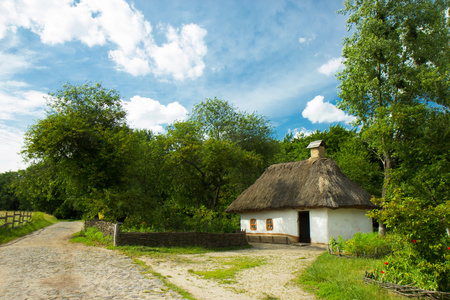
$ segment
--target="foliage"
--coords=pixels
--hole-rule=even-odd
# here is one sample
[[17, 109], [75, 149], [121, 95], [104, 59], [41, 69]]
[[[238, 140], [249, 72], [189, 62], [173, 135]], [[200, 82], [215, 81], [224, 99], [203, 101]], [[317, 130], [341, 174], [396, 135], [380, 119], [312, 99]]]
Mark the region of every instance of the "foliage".
[[372, 212], [372, 216], [385, 219], [387, 226], [402, 237], [393, 250], [393, 255], [388, 259], [389, 267], [389, 273], [384, 270], [378, 270], [385, 281], [391, 280], [400, 281], [406, 284], [413, 283], [420, 288], [450, 292], [450, 239], [446, 231], [450, 226], [450, 200], [442, 201], [438, 204], [413, 197], [405, 197], [399, 189], [395, 189], [389, 199], [379, 200], [384, 210], [376, 210]]
[[66, 197], [66, 196], [63, 184], [61, 180], [58, 176], [56, 167], [48, 161], [36, 163], [30, 166], [25, 170], [20, 170], [18, 175], [11, 184], [11, 188], [18, 197], [22, 199], [26, 199], [29, 209], [36, 211], [40, 211], [51, 214], [60, 219], [78, 219], [81, 217], [81, 213], [74, 208], [70, 198]]
[[346, 241], [339, 235], [337, 241], [331, 236], [330, 238], [329, 245], [335, 253], [337, 251], [337, 247], [339, 247], [340, 251], [351, 254], [355, 254], [372, 257], [377, 257], [384, 256], [388, 254], [392, 251], [392, 244], [395, 243], [395, 237], [389, 235], [387, 236], [381, 236], [376, 233], [356, 233], [352, 238]]
[[316, 261], [301, 274], [297, 281], [301, 285], [308, 290], [314, 293], [318, 298], [325, 299], [381, 299], [403, 299], [402, 297], [391, 294], [385, 290], [378, 286], [365, 284], [362, 279], [365, 271], [370, 271], [375, 269], [385, 261], [381, 259], [359, 258], [353, 258], [345, 259], [329, 255], [325, 253], [318, 257]]
[[33, 212], [32, 218], [30, 222], [26, 225], [19, 227], [15, 228], [3, 227], [0, 228], [0, 244], [6, 243], [16, 238], [24, 236], [30, 233], [48, 226], [53, 224], [57, 222], [56, 218], [50, 215], [39, 212]]
[[[414, 113], [408, 110], [402, 113], [409, 115], [408, 119], [415, 119], [414, 123], [405, 121], [411, 129], [408, 135], [403, 136], [401, 147], [399, 147], [399, 161], [395, 170], [391, 171], [391, 176], [388, 188], [392, 194], [396, 188], [400, 188], [405, 195], [421, 199], [428, 205], [436, 206], [450, 199], [450, 174], [448, 171], [450, 168], [450, 160], [448, 148], [450, 150], [450, 113], [436, 109], [428, 109], [421, 107], [422, 112]], [[416, 123], [421, 123], [421, 126], [415, 126]]]
[[234, 143], [244, 150], [256, 153], [262, 155], [264, 168], [272, 163], [273, 157], [278, 150], [276, 141], [273, 137], [275, 132], [269, 121], [265, 116], [259, 115], [253, 112], [251, 114], [239, 111], [233, 106], [226, 101], [215, 98], [213, 99], [206, 99], [195, 106], [188, 120], [198, 125], [201, 135], [216, 140], [226, 140]]
[[6, 172], [4, 173], [0, 173], [0, 210], [31, 210], [31, 206], [29, 202], [23, 197], [15, 193], [13, 185], [14, 181], [18, 178], [19, 174], [18, 172]]
[[108, 246], [111, 246], [113, 242], [113, 237], [108, 235], [104, 235], [103, 232], [99, 231], [97, 227], [90, 227], [85, 231], [83, 230], [77, 233], [72, 237], [71, 242], [74, 242], [83, 243], [86, 245], [94, 246], [95, 245], [100, 244]]
[[322, 132], [318, 130], [307, 136], [302, 133], [294, 138], [292, 134], [286, 136], [281, 143], [281, 149], [277, 157], [278, 162], [287, 162], [291, 161], [304, 160], [310, 158], [310, 150], [306, 148], [312, 141], [319, 140], [324, 140], [326, 145], [326, 156], [334, 159], [337, 163], [344, 174], [350, 179], [355, 182], [373, 195], [381, 196], [382, 174], [379, 161], [365, 142], [361, 138], [359, 134], [354, 130], [348, 130], [338, 124], [329, 127], [329, 129]]
[[[437, 110], [444, 114], [448, 112], [450, 87], [449, 73], [450, 61], [450, 34], [447, 17], [448, 1], [417, 0], [385, 1], [372, 0], [366, 1], [345, 0], [342, 13], [348, 15], [348, 29], [354, 29], [351, 36], [344, 39], [343, 53], [345, 69], [338, 74], [340, 82], [339, 107], [356, 116], [356, 124], [361, 126], [361, 136], [377, 154], [383, 163], [384, 173], [384, 184], [381, 197], [387, 196], [387, 185], [391, 178], [391, 170], [404, 160], [413, 157], [410, 152], [406, 157], [408, 142], [421, 139], [421, 135], [417, 135], [417, 129], [427, 123], [429, 111]], [[382, 234], [385, 226], [380, 226]]]
[[[450, 246], [444, 247], [450, 244], [449, 238], [439, 241], [445, 246], [441, 246], [441, 259], [431, 260], [424, 257], [417, 248], [421, 248], [422, 241], [404, 239], [396, 244], [393, 253], [377, 266], [375, 273], [379, 276], [379, 280], [386, 282], [393, 282], [402, 285], [411, 285], [426, 290], [430, 290], [448, 292], [450, 291], [450, 266], [449, 262], [450, 256]], [[438, 252], [436, 248], [433, 252]]]
[[125, 112], [122, 108], [119, 94], [113, 90], [106, 90], [99, 84], [86, 83], [78, 86], [67, 84], [63, 85], [63, 89], [51, 94], [48, 100], [48, 109], [46, 117], [30, 127], [25, 136], [24, 157], [34, 165], [46, 166], [49, 171], [49, 181], [44, 184], [37, 186], [37, 190], [47, 193], [55, 189], [64, 194], [63, 198], [70, 198], [73, 206], [76, 210], [83, 211], [87, 217], [93, 217], [100, 211], [109, 219], [113, 220], [119, 218], [125, 214], [129, 208], [129, 195], [121, 193], [125, 190], [123, 185], [127, 166], [134, 140], [131, 132], [125, 124]]

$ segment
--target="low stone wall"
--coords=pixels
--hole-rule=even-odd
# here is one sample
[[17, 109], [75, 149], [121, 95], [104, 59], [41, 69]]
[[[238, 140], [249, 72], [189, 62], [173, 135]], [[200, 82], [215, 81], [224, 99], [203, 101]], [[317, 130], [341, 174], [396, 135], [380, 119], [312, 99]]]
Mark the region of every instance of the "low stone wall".
[[85, 229], [83, 230], [87, 230], [87, 228], [94, 227], [96, 227], [102, 232], [106, 235], [114, 236], [114, 232], [115, 224], [113, 223], [100, 220], [94, 220], [96, 219], [92, 220], [85, 220], [84, 227]]
[[[248, 245], [245, 230], [237, 233], [212, 233], [190, 232], [161, 232], [153, 233], [131, 232], [119, 232], [116, 233], [115, 246], [121, 246], [128, 245], [157, 247], [161, 246], [168, 247], [199, 246], [210, 248], [232, 247]], [[104, 234], [114, 236], [114, 232], [115, 224], [113, 223], [97, 220], [85, 220], [85, 229], [95, 226]]]

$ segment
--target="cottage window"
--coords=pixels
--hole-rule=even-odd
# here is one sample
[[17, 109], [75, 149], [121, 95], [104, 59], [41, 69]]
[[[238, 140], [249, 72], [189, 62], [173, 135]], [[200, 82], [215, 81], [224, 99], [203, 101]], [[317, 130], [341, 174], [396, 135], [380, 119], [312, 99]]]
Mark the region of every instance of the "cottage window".
[[253, 230], [257, 230], [257, 223], [256, 219], [251, 219], [250, 222], [250, 229]]
[[271, 219], [267, 219], [266, 222], [266, 227], [267, 231], [269, 231], [273, 230], [273, 220]]

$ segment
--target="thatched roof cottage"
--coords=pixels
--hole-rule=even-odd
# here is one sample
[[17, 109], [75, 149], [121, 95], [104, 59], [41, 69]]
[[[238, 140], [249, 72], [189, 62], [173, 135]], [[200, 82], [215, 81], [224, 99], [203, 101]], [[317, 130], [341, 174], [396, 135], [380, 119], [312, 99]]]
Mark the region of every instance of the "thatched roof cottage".
[[246, 231], [251, 242], [255, 240], [271, 242], [298, 242], [327, 244], [331, 235], [335, 237], [340, 235], [348, 239], [358, 232], [372, 232], [372, 221], [365, 214], [376, 206], [370, 201], [371, 195], [343, 174], [334, 160], [325, 158], [325, 144], [322, 140], [313, 142], [307, 147], [311, 149], [311, 158], [302, 161], [278, 164], [270, 166], [255, 183], [246, 190], [227, 208], [226, 213], [241, 213], [241, 229]]

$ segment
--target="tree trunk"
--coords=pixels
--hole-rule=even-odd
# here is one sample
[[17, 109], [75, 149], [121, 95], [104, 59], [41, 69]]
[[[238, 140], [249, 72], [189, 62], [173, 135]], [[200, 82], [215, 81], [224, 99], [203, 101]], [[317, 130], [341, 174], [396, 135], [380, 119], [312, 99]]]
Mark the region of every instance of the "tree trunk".
[[[386, 195], [386, 187], [389, 181], [390, 177], [390, 170], [392, 167], [392, 159], [390, 151], [385, 153], [384, 170], [384, 179], [382, 191], [382, 197], [384, 202]], [[378, 234], [384, 236], [386, 233], [386, 226], [383, 220], [378, 220], [379, 222], [379, 229]]]

